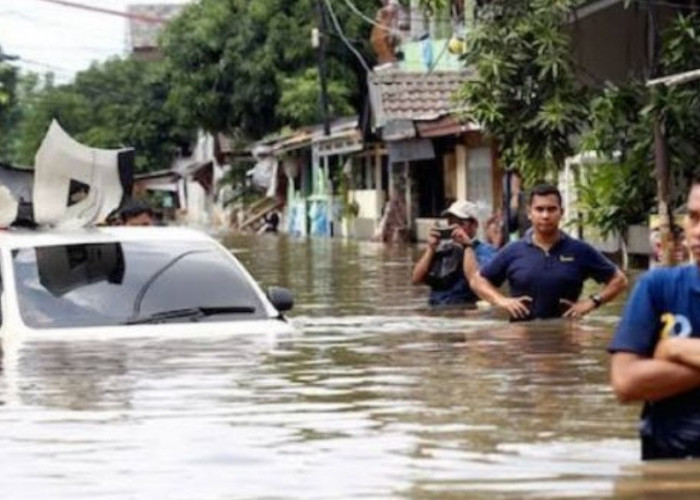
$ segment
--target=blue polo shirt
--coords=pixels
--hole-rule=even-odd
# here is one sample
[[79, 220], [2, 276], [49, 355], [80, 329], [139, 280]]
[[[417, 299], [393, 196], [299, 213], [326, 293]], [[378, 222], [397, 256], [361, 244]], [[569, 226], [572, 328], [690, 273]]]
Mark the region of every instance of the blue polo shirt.
[[[620, 323], [609, 346], [609, 352], [630, 352], [645, 357], [652, 357], [657, 343], [663, 337], [676, 335], [700, 338], [700, 270], [695, 264], [671, 268], [658, 268], [647, 273], [639, 279], [628, 301]], [[677, 395], [651, 403], [645, 403], [641, 418], [640, 433], [644, 444], [645, 458], [667, 458], [700, 457], [700, 387]]]
[[[452, 287], [446, 290], [439, 290], [431, 289], [429, 296], [429, 305], [434, 306], [473, 304], [478, 300], [477, 296], [472, 290], [467, 279], [462, 272], [462, 276], [455, 283]], [[497, 251], [492, 245], [475, 240], [473, 243], [473, 248], [478, 265], [481, 267], [487, 264], [493, 258]], [[463, 259], [463, 248], [460, 253]]]
[[521, 239], [510, 243], [499, 252], [491, 262], [480, 270], [480, 274], [495, 286], [501, 286], [507, 279], [512, 297], [529, 296], [534, 300], [529, 304], [530, 314], [525, 320], [560, 317], [567, 308], [560, 303], [560, 298], [576, 302], [581, 294], [583, 283], [587, 278], [592, 278], [599, 282], [608, 282], [615, 274], [617, 269], [615, 265], [589, 244], [572, 238], [560, 230], [560, 239], [546, 252], [532, 242], [532, 230]]

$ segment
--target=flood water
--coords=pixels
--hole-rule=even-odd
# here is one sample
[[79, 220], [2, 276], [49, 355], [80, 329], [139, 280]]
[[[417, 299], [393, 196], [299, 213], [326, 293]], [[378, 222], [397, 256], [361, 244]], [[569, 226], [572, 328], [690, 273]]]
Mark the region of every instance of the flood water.
[[609, 304], [581, 322], [552, 321], [512, 326], [494, 311], [431, 311], [425, 307], [426, 288], [410, 286], [410, 269], [420, 249], [382, 246], [372, 243], [238, 236], [224, 240], [264, 286], [283, 285], [295, 291], [296, 305], [290, 316], [300, 334], [286, 338], [250, 337], [171, 339], [160, 337], [139, 339], [40, 341], [22, 346], [18, 359], [6, 360], [0, 384], [0, 485], [3, 498], [74, 499], [319, 499], [666, 498], [697, 498], [700, 492], [700, 467], [696, 462], [640, 463], [636, 430], [638, 406], [618, 406], [608, 388], [606, 349], [622, 303]]

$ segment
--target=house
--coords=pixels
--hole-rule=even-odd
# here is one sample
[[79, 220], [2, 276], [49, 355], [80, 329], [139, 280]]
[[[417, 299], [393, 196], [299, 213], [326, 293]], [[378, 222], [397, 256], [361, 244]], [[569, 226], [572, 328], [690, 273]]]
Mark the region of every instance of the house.
[[158, 37], [167, 23], [181, 12], [187, 4], [132, 4], [127, 6], [127, 13], [130, 17], [128, 25], [127, 44], [133, 57], [144, 60], [156, 60], [160, 58], [158, 46]]
[[167, 220], [173, 220], [190, 225], [203, 226], [221, 226], [226, 223], [220, 198], [216, 196], [215, 188], [223, 174], [215, 159], [214, 150], [214, 140], [212, 136], [200, 132], [196, 145], [190, 155], [178, 157], [168, 169], [135, 175], [133, 197], [146, 197], [156, 201], [154, 208]]
[[427, 19], [417, 0], [412, 0], [403, 17], [406, 21], [396, 23], [402, 42], [397, 49], [404, 56], [393, 64], [376, 66], [368, 77], [374, 131], [385, 144], [388, 185], [381, 197], [393, 193], [405, 201], [407, 229], [419, 240], [426, 239], [429, 228], [453, 199], [468, 199], [477, 203], [485, 219], [501, 206], [501, 176], [495, 147], [483, 134], [478, 124], [461, 122], [458, 108], [454, 98], [455, 94], [472, 73], [462, 65], [459, 56], [464, 47], [463, 41], [473, 10], [472, 2], [461, 0], [447, 2], [447, 9]]
[[[275, 206], [285, 205], [284, 230], [292, 235], [329, 237], [338, 236], [356, 236], [354, 224], [350, 224], [352, 217], [347, 217], [346, 207], [353, 202], [348, 167], [351, 163], [364, 161], [364, 145], [356, 116], [333, 120], [330, 124], [330, 135], [325, 135], [323, 126], [319, 124], [302, 128], [260, 141], [253, 146], [258, 153], [258, 168], [269, 170], [272, 187], [268, 187], [267, 198]], [[256, 213], [260, 217], [273, 208], [261, 206]], [[376, 210], [367, 216], [372, 219], [372, 226], [377, 219]]]
[[[152, 177], [147, 175], [138, 177], [142, 182], [142, 187], [147, 184], [146, 192], [161, 192], [160, 201], [167, 204], [156, 208], [167, 214], [173, 214], [176, 206], [178, 221], [189, 224], [220, 226], [226, 224], [222, 200], [217, 196], [217, 186], [228, 166], [225, 162], [227, 156], [222, 153], [221, 136], [216, 137], [199, 129], [195, 142], [189, 151], [184, 151], [168, 168], [172, 173], [162, 177], [160, 171]], [[127, 11], [131, 16], [128, 27], [128, 46], [133, 57], [145, 60], [157, 60], [160, 56], [158, 45], [158, 38], [163, 28], [187, 6], [186, 4], [169, 4], [133, 4], [127, 6]], [[172, 177], [177, 179], [175, 188], [171, 182], [159, 183]], [[176, 192], [176, 196], [168, 193]]]
[[[568, 26], [572, 42], [572, 55], [578, 79], [582, 84], [592, 87], [601, 87], [609, 83], [622, 84], [632, 79], [646, 81], [658, 75], [653, 74], [655, 39], [679, 14], [696, 12], [700, 6], [698, 0], [670, 0], [662, 2], [626, 2], [622, 0], [585, 0], [577, 7]], [[565, 216], [573, 223], [573, 218], [578, 211], [576, 182], [581, 176], [581, 170], [601, 162], [592, 152], [584, 152], [568, 159], [559, 183], [564, 195]], [[648, 226], [633, 226], [629, 230], [626, 246], [630, 254], [648, 254], [650, 249]], [[617, 251], [622, 247], [619, 237], [593, 243], [603, 250], [611, 252]], [[586, 229], [586, 235], [580, 227], [578, 233], [590, 240], [596, 238], [592, 230]]]

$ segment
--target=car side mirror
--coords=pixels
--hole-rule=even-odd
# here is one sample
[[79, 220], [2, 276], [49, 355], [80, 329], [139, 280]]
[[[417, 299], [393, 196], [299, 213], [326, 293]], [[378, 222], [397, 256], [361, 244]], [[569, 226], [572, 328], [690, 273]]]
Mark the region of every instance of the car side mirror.
[[281, 313], [292, 309], [294, 302], [293, 294], [289, 289], [277, 286], [268, 288], [267, 296], [274, 307]]

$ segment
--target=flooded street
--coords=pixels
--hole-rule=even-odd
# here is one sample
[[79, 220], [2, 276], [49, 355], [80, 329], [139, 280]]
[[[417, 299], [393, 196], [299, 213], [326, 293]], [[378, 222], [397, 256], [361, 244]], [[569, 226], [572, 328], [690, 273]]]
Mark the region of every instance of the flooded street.
[[18, 359], [5, 359], [0, 387], [0, 485], [4, 498], [98, 499], [397, 498], [422, 499], [575, 498], [696, 498], [700, 492], [700, 466], [691, 461], [641, 465], [636, 427], [639, 407], [617, 405], [608, 386], [606, 350], [622, 301], [608, 305], [580, 323], [559, 321], [512, 325], [492, 311], [434, 312], [426, 308], [427, 288], [410, 286], [410, 270], [419, 248], [388, 248], [372, 243], [235, 236], [225, 240], [263, 286], [285, 285], [295, 292], [296, 306], [290, 315], [300, 334], [284, 338], [258, 337], [117, 339], [110, 341], [38, 341], [21, 347]]

